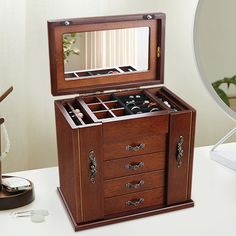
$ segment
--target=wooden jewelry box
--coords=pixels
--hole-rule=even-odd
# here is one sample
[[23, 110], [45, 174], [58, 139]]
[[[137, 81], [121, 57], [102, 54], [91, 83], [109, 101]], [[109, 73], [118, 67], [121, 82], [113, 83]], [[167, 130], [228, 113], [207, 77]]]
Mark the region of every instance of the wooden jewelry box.
[[191, 188], [196, 111], [184, 101], [162, 85], [164, 81], [165, 14], [161, 13], [146, 14], [57, 20], [48, 22], [51, 81], [52, 95], [61, 95], [76, 94], [74, 98], [63, 99], [55, 101], [56, 124], [60, 183], [59, 192], [76, 230], [84, 229], [190, 207], [194, 205], [191, 199]]

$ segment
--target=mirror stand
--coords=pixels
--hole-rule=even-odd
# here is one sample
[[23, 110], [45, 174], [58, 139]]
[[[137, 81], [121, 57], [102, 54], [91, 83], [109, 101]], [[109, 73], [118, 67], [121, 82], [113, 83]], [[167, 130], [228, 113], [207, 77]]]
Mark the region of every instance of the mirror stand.
[[[0, 158], [0, 210], [6, 210], [23, 206], [30, 203], [34, 200], [34, 188], [33, 183], [29, 181], [31, 185], [29, 190], [18, 191], [13, 193], [7, 191], [5, 187], [3, 186], [2, 181], [5, 178], [14, 177], [16, 176], [2, 176], [2, 159]], [[13, 87], [10, 87], [9, 89], [0, 96], [0, 103], [13, 91]], [[2, 154], [1, 145], [1, 128], [3, 127], [5, 119], [0, 117], [0, 157], [4, 154]]]
[[216, 148], [222, 144], [230, 137], [234, 134], [236, 133], [236, 127], [231, 130], [222, 138], [214, 145], [210, 152], [211, 159], [235, 171], [236, 171], [236, 152], [235, 145], [231, 145], [229, 144], [226, 146], [221, 147], [223, 148]]

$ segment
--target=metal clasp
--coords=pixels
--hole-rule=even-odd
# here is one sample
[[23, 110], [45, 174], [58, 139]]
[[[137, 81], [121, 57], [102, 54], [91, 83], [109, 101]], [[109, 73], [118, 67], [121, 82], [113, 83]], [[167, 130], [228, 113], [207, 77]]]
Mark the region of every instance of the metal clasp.
[[185, 137], [181, 136], [180, 135], [179, 140], [176, 146], [176, 157], [177, 167], [180, 168], [182, 164], [183, 160], [184, 150], [183, 151], [184, 138]]
[[137, 151], [143, 149], [144, 149], [145, 145], [145, 144], [142, 143], [136, 146], [133, 146], [127, 145], [126, 148], [127, 151]]
[[95, 178], [97, 174], [97, 165], [94, 151], [90, 151], [89, 154], [89, 158], [90, 162], [89, 166], [90, 170], [90, 179], [91, 183], [95, 184], [93, 183], [95, 183]]

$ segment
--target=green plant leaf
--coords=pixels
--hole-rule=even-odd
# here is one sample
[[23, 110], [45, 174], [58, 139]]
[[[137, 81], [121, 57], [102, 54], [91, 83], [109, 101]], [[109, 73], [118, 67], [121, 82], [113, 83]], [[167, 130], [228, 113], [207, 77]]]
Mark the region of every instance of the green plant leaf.
[[68, 57], [73, 54], [78, 55], [80, 55], [80, 50], [77, 48], [73, 48], [73, 46], [76, 42], [76, 38], [77, 34], [78, 33], [74, 32], [69, 35], [63, 37], [63, 54], [64, 62], [67, 63], [68, 63]]
[[230, 106], [229, 100], [227, 94], [221, 89], [217, 87], [215, 88], [214, 88], [216, 92], [218, 95], [227, 106]]

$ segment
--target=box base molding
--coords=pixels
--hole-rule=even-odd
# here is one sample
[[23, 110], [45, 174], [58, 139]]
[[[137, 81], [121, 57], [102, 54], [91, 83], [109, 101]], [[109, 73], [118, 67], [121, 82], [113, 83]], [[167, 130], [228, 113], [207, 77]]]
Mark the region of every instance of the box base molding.
[[61, 198], [63, 202], [67, 212], [70, 217], [72, 223], [74, 227], [75, 231], [79, 231], [87, 229], [106, 225], [134, 219], [142, 218], [143, 217], [150, 216], [158, 214], [165, 213], [177, 210], [179, 210], [192, 207], [194, 206], [194, 201], [192, 200], [182, 203], [169, 206], [164, 206], [157, 209], [156, 207], [151, 207], [143, 209], [139, 209], [139, 211], [136, 211], [123, 213], [111, 215], [99, 220], [91, 222], [88, 222], [81, 224], [76, 223], [72, 214], [68, 206], [60, 187], [58, 187], [58, 191]]

